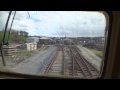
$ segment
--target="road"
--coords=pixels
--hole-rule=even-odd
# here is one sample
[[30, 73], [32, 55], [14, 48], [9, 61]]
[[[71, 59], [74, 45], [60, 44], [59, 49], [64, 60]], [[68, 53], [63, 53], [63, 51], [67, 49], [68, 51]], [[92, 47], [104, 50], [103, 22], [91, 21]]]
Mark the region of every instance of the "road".
[[36, 55], [28, 59], [27, 59], [24, 61], [18, 64], [13, 67], [10, 68], [11, 70], [16, 72], [26, 74], [41, 75], [44, 73], [45, 69], [48, 64], [52, 59], [57, 49], [58, 48], [51, 46], [53, 47], [51, 47], [47, 50], [41, 51]]

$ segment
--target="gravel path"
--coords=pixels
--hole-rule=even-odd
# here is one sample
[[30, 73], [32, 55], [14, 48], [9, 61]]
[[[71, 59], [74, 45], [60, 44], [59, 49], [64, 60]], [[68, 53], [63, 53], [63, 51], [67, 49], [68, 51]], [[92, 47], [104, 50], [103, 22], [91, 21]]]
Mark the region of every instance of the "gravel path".
[[52, 48], [51, 46], [48, 50], [40, 51], [39, 53], [32, 57], [28, 59], [27, 59], [24, 61], [18, 64], [11, 68], [8, 69], [11, 69], [13, 71], [20, 73], [38, 75], [43, 74], [44, 71], [48, 63], [50, 62], [54, 55], [57, 49], [57, 48], [52, 46]]

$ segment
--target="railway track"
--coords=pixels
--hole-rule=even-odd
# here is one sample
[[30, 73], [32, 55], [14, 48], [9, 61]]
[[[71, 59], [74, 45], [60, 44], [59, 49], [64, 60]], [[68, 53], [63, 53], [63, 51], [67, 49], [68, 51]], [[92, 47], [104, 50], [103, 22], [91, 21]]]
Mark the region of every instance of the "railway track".
[[90, 63], [78, 52], [77, 48], [73, 47], [58, 47], [57, 51], [51, 62], [48, 66], [45, 72], [45, 75], [57, 75], [72, 76], [84, 78], [93, 78], [98, 76], [99, 72], [94, 66]]
[[73, 66], [74, 64], [73, 69], [73, 76], [79, 76], [85, 78], [93, 78], [98, 76], [99, 75], [99, 71], [94, 67], [96, 66], [94, 66], [90, 63], [78, 52], [76, 48], [70, 48], [70, 50], [72, 54]]
[[65, 73], [64, 68], [64, 54], [63, 47], [59, 47], [58, 46], [57, 51], [51, 62], [48, 66], [45, 72], [45, 74], [54, 75], [64, 75], [64, 71]]

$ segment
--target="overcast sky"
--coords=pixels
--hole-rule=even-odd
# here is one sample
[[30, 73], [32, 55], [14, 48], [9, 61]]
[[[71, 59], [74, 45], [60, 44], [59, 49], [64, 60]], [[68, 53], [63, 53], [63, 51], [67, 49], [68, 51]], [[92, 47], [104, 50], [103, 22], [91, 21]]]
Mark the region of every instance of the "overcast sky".
[[[105, 28], [105, 18], [103, 14], [99, 12], [94, 12], [76, 11], [29, 11], [30, 17], [29, 16], [27, 12], [28, 11], [17, 11], [16, 13], [15, 20], [14, 20], [12, 29], [27, 31], [29, 34], [30, 35], [48, 36], [50, 37], [53, 36], [58, 37], [62, 36], [75, 37], [84, 37], [88, 36], [92, 37], [97, 36], [104, 36]], [[4, 28], [5, 28], [5, 24], [8, 16], [9, 11], [0, 11], [0, 30]], [[10, 26], [10, 25], [14, 12], [13, 10], [10, 21], [8, 29]]]

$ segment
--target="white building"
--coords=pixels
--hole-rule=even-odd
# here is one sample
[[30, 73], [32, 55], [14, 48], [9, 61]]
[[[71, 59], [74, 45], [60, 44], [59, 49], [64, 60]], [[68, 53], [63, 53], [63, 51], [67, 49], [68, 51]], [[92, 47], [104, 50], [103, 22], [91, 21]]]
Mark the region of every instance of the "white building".
[[25, 46], [27, 51], [36, 50], [37, 48], [37, 44], [39, 40], [39, 38], [37, 37], [30, 37], [26, 39], [27, 43], [25, 43]]
[[37, 48], [37, 43], [25, 43], [25, 49], [28, 51], [36, 50]]
[[38, 43], [39, 39], [38, 37], [30, 37], [26, 39], [27, 43]]

